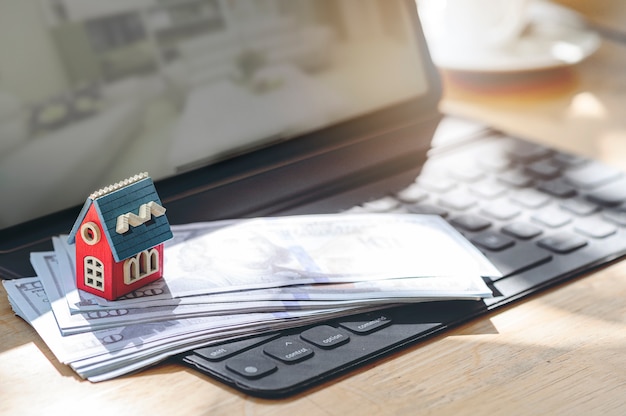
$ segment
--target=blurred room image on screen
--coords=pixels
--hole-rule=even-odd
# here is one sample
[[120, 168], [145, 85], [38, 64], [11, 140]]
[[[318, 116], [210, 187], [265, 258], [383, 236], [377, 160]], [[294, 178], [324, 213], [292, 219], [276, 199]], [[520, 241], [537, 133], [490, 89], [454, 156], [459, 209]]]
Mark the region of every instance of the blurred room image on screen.
[[402, 1], [377, 0], [7, 0], [0, 3], [0, 15], [11, 16], [0, 24], [0, 192], [19, 200], [20, 210], [9, 212], [0, 209], [0, 227], [81, 203], [89, 192], [144, 170], [158, 179], [377, 109], [416, 96], [424, 87], [423, 78], [414, 71], [418, 57], [411, 26], [399, 8], [406, 6]]

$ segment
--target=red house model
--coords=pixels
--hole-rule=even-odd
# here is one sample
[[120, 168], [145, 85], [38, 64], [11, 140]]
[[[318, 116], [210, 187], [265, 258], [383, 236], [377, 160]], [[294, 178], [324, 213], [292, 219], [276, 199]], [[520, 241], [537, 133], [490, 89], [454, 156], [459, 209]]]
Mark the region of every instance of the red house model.
[[163, 262], [163, 242], [173, 237], [170, 226], [151, 178], [145, 172], [92, 193], [87, 199], [69, 235], [69, 244], [75, 244], [76, 256], [76, 276], [78, 288], [110, 300], [115, 299], [154, 281], [162, 276]]

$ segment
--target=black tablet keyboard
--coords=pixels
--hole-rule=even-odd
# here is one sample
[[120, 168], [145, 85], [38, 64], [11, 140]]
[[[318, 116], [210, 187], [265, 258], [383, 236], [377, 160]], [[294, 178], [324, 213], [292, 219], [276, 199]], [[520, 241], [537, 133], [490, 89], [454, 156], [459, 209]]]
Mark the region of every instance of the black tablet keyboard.
[[479, 248], [503, 272], [503, 277], [487, 283], [493, 288], [494, 297], [483, 301], [448, 301], [406, 305], [326, 322], [320, 324], [194, 350], [181, 357], [185, 363], [249, 394], [266, 397], [282, 397], [301, 391], [445, 329], [471, 319], [507, 303], [588, 271], [626, 254], [626, 173], [591, 160], [492, 132], [469, 144], [463, 144], [450, 151], [432, 155], [415, 183], [398, 193], [365, 203], [352, 209], [373, 212], [405, 212], [435, 214], [445, 218]]

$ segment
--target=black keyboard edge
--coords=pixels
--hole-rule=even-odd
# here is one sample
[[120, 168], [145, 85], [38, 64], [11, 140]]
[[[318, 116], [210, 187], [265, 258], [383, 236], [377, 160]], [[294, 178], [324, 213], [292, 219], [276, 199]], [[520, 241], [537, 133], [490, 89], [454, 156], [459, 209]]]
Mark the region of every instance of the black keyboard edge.
[[[626, 256], [626, 240], [624, 236], [624, 224], [620, 224], [617, 236], [606, 239], [589, 249], [585, 248], [578, 251], [572, 256], [565, 254], [558, 261], [540, 265], [529, 270], [522, 270], [504, 279], [489, 283], [494, 290], [495, 298], [475, 303], [483, 306], [472, 311], [460, 310], [453, 316], [448, 313], [448, 319], [440, 319], [437, 325], [428, 330], [409, 334], [401, 340], [385, 347], [361, 356], [327, 370], [321, 370], [305, 380], [297, 383], [285, 384], [281, 387], [272, 386], [260, 380], [249, 380], [230, 373], [222, 364], [200, 360], [195, 362], [191, 359], [194, 355], [193, 351], [177, 356], [177, 361], [194, 368], [205, 374], [238, 390], [256, 397], [267, 398], [286, 398], [333, 380], [340, 376], [348, 374], [367, 364], [396, 353], [482, 316], [489, 316], [498, 309], [544, 292], [549, 289], [585, 275], [618, 261]], [[426, 304], [418, 304], [420, 309], [427, 305], [434, 310], [440, 310], [453, 302], [472, 302], [470, 301], [445, 301]], [[278, 332], [278, 336], [299, 333], [308, 327]], [[559, 267], [558, 262], [572, 264], [565, 273]], [[407, 305], [392, 310], [404, 310], [417, 306]], [[248, 348], [251, 352], [256, 348], [262, 354], [261, 345]], [[585, 259], [575, 259], [579, 252], [584, 254]], [[337, 318], [329, 322], [338, 322]], [[312, 326], [326, 324], [323, 322]]]
[[[408, 320], [407, 309], [420, 309], [433, 307], [436, 311], [440, 311], [451, 303], [464, 306], [457, 309], [457, 316], [447, 322], [441, 322], [433, 323], [433, 327], [425, 331], [421, 331], [405, 338], [391, 345], [355, 359], [346, 364], [334, 367], [332, 370], [323, 372], [300, 383], [281, 388], [259, 388], [255, 380], [244, 380], [236, 376], [226, 377], [227, 372], [215, 369], [219, 366], [219, 362], [211, 362], [196, 355], [193, 359], [194, 352], [183, 353], [177, 357], [177, 361], [240, 391], [255, 397], [269, 399], [283, 399], [304, 392], [327, 382], [331, 382], [338, 377], [350, 374], [368, 363], [372, 363], [425, 341], [489, 312], [486, 306], [480, 301], [444, 301], [416, 304], [411, 304], [382, 309], [378, 312], [387, 313], [391, 311], [395, 314], [403, 315]], [[328, 324], [335, 325], [343, 319], [337, 318], [311, 325], [280, 331], [274, 334], [281, 336], [287, 336], [297, 334], [315, 326]], [[254, 349], [264, 345], [266, 341], [261, 342], [237, 353], [240, 354]], [[407, 324], [407, 322], [398, 322], [391, 325], [398, 325]], [[347, 318], [362, 315], [358, 314], [344, 317]], [[447, 315], [453, 315], [451, 311], [447, 311]]]
[[[418, 333], [408, 337], [402, 341], [352, 361], [348, 364], [336, 367], [331, 371], [324, 372], [303, 382], [284, 388], [259, 388], [253, 381], [243, 380], [238, 380], [236, 376], [226, 377], [227, 372], [215, 369], [215, 364], [196, 355], [199, 360], [191, 358], [194, 354], [193, 350], [175, 357], [175, 361], [193, 369], [239, 391], [257, 398], [268, 399], [284, 399], [308, 391], [325, 383], [331, 383], [339, 377], [353, 374], [368, 363], [373, 363], [422, 343], [437, 336], [441, 336], [453, 329], [482, 317], [490, 316], [506, 306], [515, 304], [532, 297], [540, 295], [546, 291], [559, 286], [610, 265], [626, 257], [626, 252], [597, 262], [592, 266], [547, 281], [514, 295], [509, 296], [488, 305], [481, 301], [442, 301], [428, 303], [438, 310], [451, 302], [461, 302], [474, 303], [481, 306], [471, 313], [464, 310], [460, 311], [458, 316], [447, 322], [442, 322], [437, 326], [427, 331]], [[335, 319], [311, 325], [266, 334], [262, 337], [273, 339], [277, 337], [297, 334], [309, 328], [319, 325], [338, 322], [342, 319]], [[265, 344], [268, 341], [264, 339], [258, 343], [242, 350], [238, 354]], [[414, 304], [390, 308], [398, 311], [416, 306]], [[523, 278], [523, 273], [512, 278]], [[384, 312], [391, 309], [383, 309], [379, 312]], [[427, 304], [417, 304], [423, 307]]]

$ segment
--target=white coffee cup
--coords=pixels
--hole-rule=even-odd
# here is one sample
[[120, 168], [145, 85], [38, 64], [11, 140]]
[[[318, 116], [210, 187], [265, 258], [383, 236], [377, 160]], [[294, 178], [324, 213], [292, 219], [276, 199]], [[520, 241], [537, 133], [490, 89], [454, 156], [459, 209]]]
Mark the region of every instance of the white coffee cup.
[[430, 37], [436, 37], [438, 42], [452, 44], [456, 47], [465, 47], [476, 50], [502, 47], [513, 42], [520, 36], [527, 24], [527, 8], [529, 0], [417, 0], [426, 35]]

